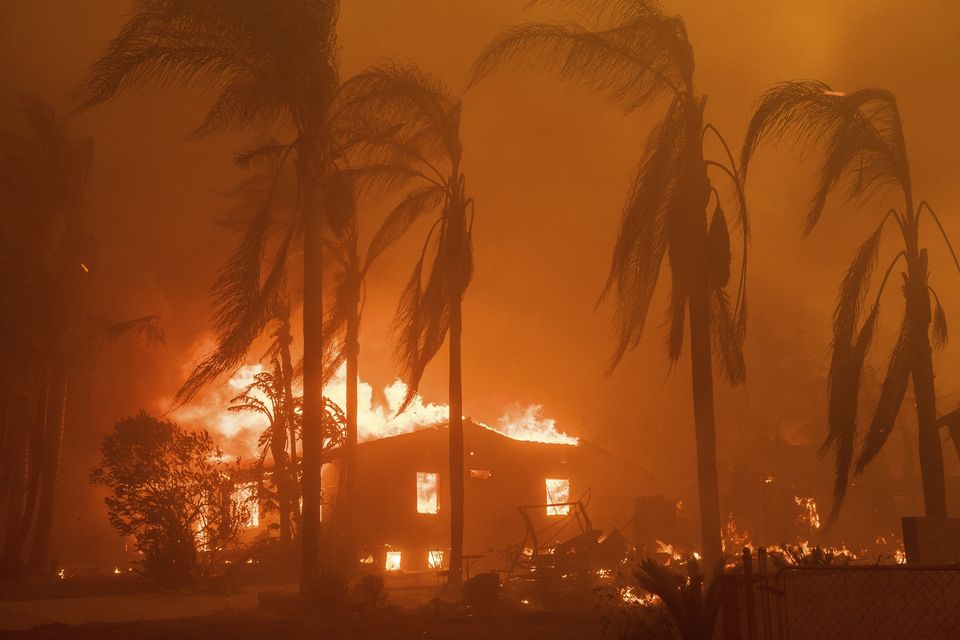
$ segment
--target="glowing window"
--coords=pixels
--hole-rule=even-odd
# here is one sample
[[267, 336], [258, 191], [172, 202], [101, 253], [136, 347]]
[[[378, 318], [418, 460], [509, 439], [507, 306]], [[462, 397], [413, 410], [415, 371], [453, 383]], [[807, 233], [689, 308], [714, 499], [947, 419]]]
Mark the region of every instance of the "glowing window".
[[417, 512], [423, 514], [438, 514], [438, 500], [437, 496], [438, 486], [438, 473], [417, 472], [416, 476], [417, 484]]
[[491, 470], [487, 469], [470, 469], [469, 474], [470, 478], [474, 479], [485, 480], [489, 479], [493, 476]]
[[548, 479], [545, 480], [547, 506], [546, 511], [547, 515], [567, 515], [571, 512], [569, 504], [561, 504], [569, 502], [570, 490], [570, 484], [569, 479]]
[[441, 550], [428, 550], [428, 565], [430, 568], [437, 569], [442, 568], [443, 564], [443, 560], [444, 552]]
[[401, 567], [401, 551], [386, 551], [385, 566], [385, 571], [399, 571]]
[[233, 495], [234, 504], [238, 512], [242, 513], [246, 511], [248, 515], [243, 527], [250, 528], [255, 528], [259, 526], [260, 514], [259, 504], [257, 498], [257, 487], [256, 483], [251, 482], [237, 485]]

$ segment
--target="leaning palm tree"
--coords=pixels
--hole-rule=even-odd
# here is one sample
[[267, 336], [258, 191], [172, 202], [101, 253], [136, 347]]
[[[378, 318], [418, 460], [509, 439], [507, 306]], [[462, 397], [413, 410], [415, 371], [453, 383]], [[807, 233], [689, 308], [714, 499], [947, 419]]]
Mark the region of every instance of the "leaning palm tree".
[[352, 154], [357, 164], [356, 178], [369, 188], [388, 191], [401, 187], [403, 196], [371, 240], [362, 272], [418, 220], [428, 215], [435, 216], [411, 276], [402, 293], [395, 321], [397, 340], [395, 354], [408, 391], [399, 411], [403, 411], [416, 394], [425, 369], [449, 335], [449, 475], [451, 502], [451, 549], [448, 580], [454, 585], [462, 581], [464, 464], [463, 459], [463, 414], [461, 370], [462, 300], [472, 275], [472, 238], [473, 202], [466, 194], [460, 135], [461, 102], [447, 92], [446, 86], [412, 66], [379, 66], [357, 75], [344, 87], [343, 108], [364, 128], [374, 131], [375, 135], [355, 138]]
[[[930, 286], [927, 249], [920, 243], [920, 219], [926, 211], [941, 233], [959, 270], [960, 265], [940, 222], [930, 205], [923, 201], [916, 206], [901, 119], [895, 95], [884, 89], [864, 89], [847, 95], [819, 82], [784, 82], [768, 90], [759, 101], [744, 142], [741, 165], [744, 170], [759, 144], [767, 139], [788, 139], [805, 146], [821, 144], [825, 150], [817, 187], [806, 219], [805, 234], [809, 234], [819, 222], [830, 193], [840, 189], [849, 200], [863, 200], [896, 190], [899, 195], [882, 216], [877, 227], [860, 246], [843, 279], [834, 316], [831, 364], [829, 378], [828, 432], [821, 453], [835, 449], [835, 488], [831, 521], [838, 515], [844, 499], [852, 469], [858, 476], [883, 448], [903, 402], [909, 379], [913, 381], [919, 429], [919, 446], [926, 515], [946, 516], [943, 458], [938, 425], [931, 344], [941, 347], [947, 339], [945, 315], [938, 296]], [[857, 454], [857, 415], [864, 362], [872, 343], [879, 315], [881, 295], [892, 273], [902, 259], [904, 268], [902, 288], [905, 306], [898, 339], [894, 344], [873, 416]], [[886, 267], [872, 303], [865, 305], [878, 259], [882, 234], [890, 221], [895, 222], [902, 245]]]
[[299, 237], [303, 242], [303, 345], [304, 355], [303, 508], [301, 592], [316, 593], [321, 589], [320, 520], [322, 444], [324, 436], [323, 367], [323, 241], [325, 218], [321, 197], [331, 160], [326, 124], [339, 88], [336, 32], [339, 8], [338, 0], [138, 0], [133, 15], [92, 70], [80, 91], [79, 108], [88, 108], [105, 101], [124, 90], [148, 84], [181, 84], [216, 94], [214, 102], [194, 136], [207, 135], [231, 129], [263, 129], [279, 125], [292, 135], [289, 143], [268, 142], [244, 153], [244, 159], [272, 155], [284, 163], [292, 159], [297, 172], [299, 197], [296, 221], [272, 237], [269, 200], [247, 227], [242, 240], [213, 287], [218, 347], [200, 364], [177, 398], [183, 402], [200, 387], [241, 366], [252, 341], [264, 332], [284, 285], [290, 250]]
[[[613, 254], [610, 273], [603, 295], [616, 292], [616, 320], [619, 337], [610, 368], [615, 368], [627, 351], [635, 347], [641, 338], [664, 257], [668, 258], [671, 280], [668, 353], [673, 362], [681, 356], [685, 319], [689, 319], [702, 546], [707, 563], [718, 563], [722, 553], [714, 409], [713, 357], [715, 351], [731, 383], [745, 379], [742, 345], [745, 328], [745, 272], [748, 223], [738, 167], [719, 131], [704, 119], [705, 97], [698, 97], [693, 86], [693, 55], [682, 18], [667, 15], [658, 3], [650, 0], [560, 0], [554, 4], [577, 7], [580, 16], [594, 27], [568, 22], [553, 24], [528, 23], [507, 30], [486, 47], [474, 66], [473, 83], [504, 66], [552, 69], [599, 92], [608, 101], [630, 112], [663, 99], [668, 103], [666, 115], [648, 137], [646, 149], [629, 192]], [[731, 254], [726, 217], [718, 190], [711, 184], [710, 171], [731, 182], [739, 226], [744, 239], [743, 266], [733, 309], [725, 289], [729, 282]], [[711, 135], [720, 144], [725, 161], [707, 159], [705, 145]]]

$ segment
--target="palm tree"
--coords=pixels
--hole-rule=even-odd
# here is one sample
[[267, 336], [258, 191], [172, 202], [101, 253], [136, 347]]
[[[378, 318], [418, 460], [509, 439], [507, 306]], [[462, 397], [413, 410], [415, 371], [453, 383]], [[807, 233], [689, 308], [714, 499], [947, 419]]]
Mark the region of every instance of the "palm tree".
[[295, 408], [288, 406], [283, 369], [279, 358], [274, 357], [270, 360], [272, 369], [255, 374], [253, 381], [245, 387], [232, 399], [228, 410], [232, 412], [243, 412], [259, 414], [267, 420], [267, 427], [258, 438], [258, 444], [261, 449], [258, 465], [262, 470], [268, 452], [273, 460], [273, 484], [275, 488], [276, 504], [280, 522], [279, 528], [280, 541], [287, 542], [293, 539], [291, 530], [293, 506], [299, 494], [293, 495], [291, 479], [296, 478], [296, 469], [292, 467], [287, 449], [288, 437], [288, 416]]
[[[709, 640], [715, 637], [715, 629], [720, 610], [721, 583], [716, 580], [707, 581], [699, 563], [694, 557], [685, 562], [685, 574], [675, 572], [670, 568], [659, 564], [655, 559], [645, 558], [633, 572], [634, 576], [641, 588], [660, 598], [681, 640]], [[722, 575], [722, 566], [716, 575]]]
[[[752, 118], [743, 147], [741, 165], [744, 171], [756, 148], [763, 140], [786, 138], [803, 145], [822, 144], [825, 150], [817, 188], [806, 219], [805, 235], [810, 233], [820, 220], [829, 194], [840, 188], [848, 200], [864, 200], [895, 188], [900, 195], [882, 217], [877, 227], [860, 246], [843, 279], [834, 316], [831, 365], [829, 379], [828, 434], [820, 452], [836, 451], [835, 499], [830, 519], [835, 519], [843, 503], [852, 467], [858, 476], [883, 448], [902, 404], [909, 379], [913, 381], [919, 429], [919, 446], [926, 515], [946, 516], [943, 458], [938, 425], [931, 344], [941, 347], [946, 340], [946, 319], [939, 298], [928, 283], [928, 254], [920, 239], [920, 220], [926, 211], [945, 239], [959, 270], [960, 266], [937, 215], [925, 201], [915, 205], [908, 158], [896, 96], [884, 89], [865, 89], [846, 95], [820, 82], [783, 82], [764, 93]], [[903, 276], [904, 314], [898, 339], [893, 347], [873, 416], [857, 455], [857, 407], [865, 358], [870, 349], [879, 314], [881, 295], [895, 267], [902, 259], [905, 264]], [[886, 268], [872, 304], [865, 306], [879, 252], [883, 230], [892, 219], [896, 223], [902, 246]]]
[[[252, 341], [265, 330], [284, 284], [289, 253], [297, 238], [303, 240], [303, 340], [304, 426], [302, 448], [303, 476], [303, 507], [301, 593], [318, 593], [323, 583], [320, 557], [322, 443], [324, 438], [323, 363], [323, 286], [325, 214], [321, 195], [332, 162], [327, 123], [339, 88], [336, 32], [340, 3], [336, 0], [139, 0], [134, 14], [95, 65], [80, 93], [79, 108], [90, 108], [126, 89], [142, 85], [179, 83], [216, 94], [214, 102], [194, 136], [241, 128], [266, 128], [279, 123], [292, 132], [292, 143], [267, 142], [247, 151], [242, 158], [277, 156], [282, 164], [292, 158], [297, 173], [299, 203], [296, 221], [273, 238], [268, 201], [247, 228], [242, 240], [213, 287], [218, 348], [200, 364], [177, 398], [182, 403], [202, 386], [241, 365]], [[275, 244], [271, 259], [262, 260], [271, 241]]]
[[[574, 6], [591, 27], [569, 22], [554, 24], [527, 23], [505, 31], [486, 47], [473, 67], [473, 83], [504, 66], [547, 68], [593, 89], [628, 113], [664, 98], [670, 103], [664, 118], [648, 137], [647, 146], [628, 195], [603, 296], [615, 291], [618, 341], [609, 369], [613, 370], [627, 352], [639, 343], [664, 258], [668, 256], [672, 287], [670, 295], [668, 353], [673, 362], [681, 356], [685, 318], [689, 315], [695, 427], [702, 543], [705, 560], [714, 565], [722, 556], [712, 372], [714, 351], [732, 384], [745, 379], [742, 349], [746, 315], [744, 279], [748, 222], [737, 166], [720, 132], [704, 118], [705, 97], [697, 97], [693, 86], [694, 56], [681, 18], [667, 15], [659, 4], [651, 0], [561, 0], [559, 4]], [[744, 238], [743, 265], [735, 304], [732, 310], [725, 288], [730, 279], [731, 252], [726, 218], [719, 194], [707, 175], [711, 169], [732, 182], [741, 234]], [[704, 142], [712, 135], [723, 149], [725, 161], [707, 159]]]
[[462, 381], [461, 376], [462, 300], [472, 275], [472, 241], [473, 199], [467, 198], [460, 137], [461, 102], [449, 94], [444, 85], [414, 67], [382, 66], [358, 74], [343, 88], [343, 109], [375, 134], [357, 140], [351, 151], [359, 163], [354, 177], [368, 188], [385, 191], [403, 187], [403, 197], [390, 213], [371, 241], [361, 273], [418, 220], [429, 214], [436, 215], [410, 279], [403, 291], [396, 317], [397, 342], [395, 353], [408, 391], [399, 411], [403, 411], [416, 394], [425, 369], [449, 335], [449, 458], [451, 530], [450, 584], [460, 584], [463, 549], [463, 493], [464, 489]]
[[81, 365], [91, 361], [97, 351], [125, 333], [136, 332], [151, 342], [160, 342], [163, 336], [156, 315], [114, 323], [89, 313], [83, 299], [84, 285], [92, 270], [93, 243], [85, 228], [86, 208], [83, 196], [93, 157], [92, 140], [72, 137], [65, 119], [57, 116], [53, 109], [36, 98], [28, 96], [21, 101], [21, 113], [27, 126], [23, 132], [4, 132], [0, 137], [0, 199], [8, 209], [3, 216], [0, 287], [7, 302], [3, 311], [3, 353], [10, 358], [3, 370], [0, 397], [8, 410], [0, 418], [0, 467], [0, 499], [8, 498], [4, 545], [0, 565], [12, 573], [21, 570], [24, 543], [31, 537], [28, 569], [39, 576], [50, 573], [49, 552], [54, 520], [54, 505], [64, 433], [69, 421], [68, 398], [81, 373]]

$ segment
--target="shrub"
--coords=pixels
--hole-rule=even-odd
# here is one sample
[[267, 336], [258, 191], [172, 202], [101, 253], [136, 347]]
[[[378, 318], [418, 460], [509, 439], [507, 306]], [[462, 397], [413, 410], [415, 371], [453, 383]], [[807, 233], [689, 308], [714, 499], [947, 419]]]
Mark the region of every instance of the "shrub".
[[111, 524], [124, 536], [133, 536], [141, 553], [144, 573], [164, 584], [181, 584], [203, 574], [212, 566], [216, 553], [238, 542], [241, 530], [250, 515], [250, 506], [234, 499], [229, 482], [230, 474], [239, 471], [239, 462], [229, 465], [207, 431], [187, 432], [174, 423], [157, 419], [141, 411], [138, 415], [119, 421], [112, 432], [104, 437], [101, 447], [101, 465], [91, 471], [91, 481], [111, 489], [111, 494], [105, 499]]
[[484, 607], [492, 607], [496, 602], [500, 587], [498, 574], [492, 573], [482, 573], [471, 578], [463, 584], [462, 590], [464, 602], [469, 605]]

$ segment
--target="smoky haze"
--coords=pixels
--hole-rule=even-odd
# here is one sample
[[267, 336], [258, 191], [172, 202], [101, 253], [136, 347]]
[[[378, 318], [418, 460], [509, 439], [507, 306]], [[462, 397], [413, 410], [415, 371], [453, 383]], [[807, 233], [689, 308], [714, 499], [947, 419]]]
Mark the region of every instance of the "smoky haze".
[[[509, 406], [540, 404], [564, 431], [595, 441], [651, 470], [662, 493], [695, 504], [695, 465], [688, 361], [668, 364], [662, 328], [666, 299], [661, 285], [643, 341], [610, 376], [604, 375], [614, 344], [610, 305], [594, 308], [605, 279], [628, 183], [649, 132], [665, 105], [623, 115], [589, 92], [549, 76], [501, 72], [463, 94], [465, 168], [478, 209], [474, 231], [476, 275], [464, 302], [463, 370], [465, 414], [492, 422]], [[95, 543], [97, 535], [111, 536], [99, 497], [85, 482], [101, 437], [117, 419], [143, 409], [162, 412], [209, 338], [210, 307], [205, 292], [235, 239], [213, 222], [226, 203], [222, 195], [242, 174], [231, 161], [244, 135], [187, 141], [209, 101], [183, 89], [155, 88], [121, 96], [74, 119], [75, 132], [95, 139], [96, 157], [88, 198], [98, 250], [89, 306], [114, 319], [161, 313], [169, 340], [162, 348], [131, 346], [102, 354], [81, 400], [84, 417], [67, 436], [61, 498], [66, 526], [60, 533]], [[945, 0], [914, 4], [884, 0], [781, 2], [750, 0], [721, 2], [670, 1], [669, 10], [684, 17], [696, 52], [698, 92], [708, 96], [707, 115], [737, 150], [753, 105], [765, 86], [786, 79], [820, 79], [841, 91], [881, 85], [899, 96], [917, 195], [938, 207], [948, 231], [960, 238], [960, 193], [954, 168], [960, 165], [960, 88], [949, 71], [960, 67], [960, 6]], [[830, 482], [831, 462], [814, 456], [823, 436], [830, 321], [839, 280], [855, 249], [875, 225], [884, 203], [873, 202], [859, 208], [832, 199], [822, 223], [810, 237], [801, 241], [801, 222], [814, 188], [816, 166], [787, 148], [762, 150], [752, 164], [747, 190], [754, 228], [749, 267], [748, 379], [744, 388], [717, 387], [721, 476], [741, 467], [752, 475], [779, 473], [775, 440], [803, 447], [801, 463]], [[421, 0], [344, 2], [339, 33], [344, 77], [384, 60], [419, 63], [462, 93], [475, 55], [502, 29], [525, 19], [550, 19], [549, 5], [524, 12], [525, 0]], [[5, 97], [31, 92], [60, 107], [132, 10], [132, 2], [110, 0], [91, 3], [35, 0], [5, 3], [0, 18], [0, 86]], [[393, 310], [421, 243], [414, 233], [385, 256], [369, 277], [361, 339], [360, 375], [378, 390], [395, 378], [390, 337]], [[960, 311], [956, 271], [939, 239], [928, 226], [932, 277], [952, 318]], [[952, 407], [960, 390], [958, 348], [950, 345], [936, 360], [941, 407]], [[442, 351], [428, 369], [420, 390], [427, 400], [446, 403], [446, 364]], [[898, 326], [902, 302], [891, 294], [881, 323], [880, 345]], [[957, 505], [958, 464], [947, 448], [948, 498]], [[909, 465], [896, 441], [878, 465]], [[875, 349], [871, 363], [881, 369], [888, 350]], [[903, 411], [903, 428], [915, 429], [910, 411]], [[377, 223], [361, 222], [368, 237]]]

